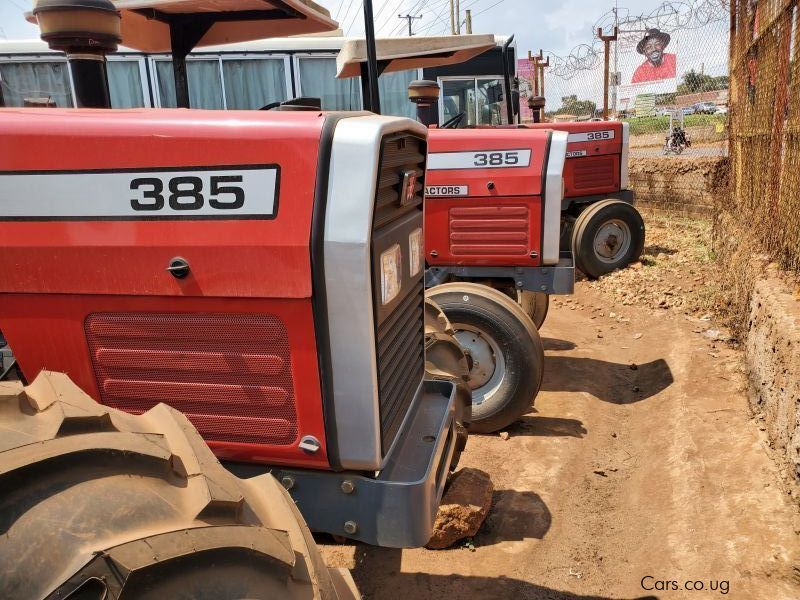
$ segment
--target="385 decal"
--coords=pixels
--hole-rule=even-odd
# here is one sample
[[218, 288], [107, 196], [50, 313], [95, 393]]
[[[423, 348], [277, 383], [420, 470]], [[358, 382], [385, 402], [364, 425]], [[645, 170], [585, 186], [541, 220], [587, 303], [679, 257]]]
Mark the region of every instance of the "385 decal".
[[428, 170], [465, 169], [517, 168], [530, 166], [531, 157], [531, 148], [525, 149], [496, 149], [429, 153], [427, 165]]
[[615, 131], [613, 130], [602, 130], [578, 133], [570, 133], [568, 137], [568, 143], [595, 141], [606, 141], [615, 139]]
[[[237, 165], [236, 166], [180, 167], [67, 171], [0, 172], [0, 220], [42, 220], [209, 219], [270, 219], [276, 216], [279, 194], [279, 165]], [[33, 196], [28, 193], [31, 188], [38, 191]], [[26, 202], [19, 202], [19, 198], [26, 198]]]
[[506, 151], [504, 152], [480, 152], [474, 154], [474, 166], [480, 167], [493, 166], [515, 166], [519, 164], [519, 151]]
[[[183, 176], [170, 178], [166, 181], [160, 178], [153, 177], [135, 178], [130, 183], [130, 188], [141, 192], [140, 197], [131, 199], [132, 209], [139, 211], [158, 211], [165, 208], [165, 198], [170, 209], [177, 211], [201, 210], [207, 201], [210, 207], [219, 210], [238, 210], [245, 206], [245, 190], [239, 185], [227, 185], [233, 183], [242, 184], [243, 175], [227, 175], [225, 176], [211, 176], [209, 194], [207, 198], [204, 194], [204, 183], [202, 178], [194, 176]], [[168, 190], [168, 197], [163, 193], [166, 186]]]

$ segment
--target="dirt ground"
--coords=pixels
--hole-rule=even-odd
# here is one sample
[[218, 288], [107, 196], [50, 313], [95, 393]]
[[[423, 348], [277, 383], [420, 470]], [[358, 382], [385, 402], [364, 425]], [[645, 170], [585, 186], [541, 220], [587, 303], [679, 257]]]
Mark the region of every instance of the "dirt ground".
[[469, 544], [443, 551], [383, 549], [321, 540], [328, 565], [351, 568], [362, 595], [367, 599], [516, 598], [524, 599], [643, 598], [733, 598], [789, 600], [800, 599], [800, 508], [797, 487], [781, 478], [760, 425], [749, 413], [740, 353], [712, 319], [708, 288], [713, 285], [707, 255], [708, 225], [695, 219], [683, 222], [647, 214], [648, 242], [641, 266], [596, 282], [579, 281], [575, 296], [553, 304], [542, 332], [546, 353], [546, 376], [533, 411], [508, 430], [510, 437], [472, 436], [461, 464], [490, 472], [495, 485], [492, 509], [479, 534]]

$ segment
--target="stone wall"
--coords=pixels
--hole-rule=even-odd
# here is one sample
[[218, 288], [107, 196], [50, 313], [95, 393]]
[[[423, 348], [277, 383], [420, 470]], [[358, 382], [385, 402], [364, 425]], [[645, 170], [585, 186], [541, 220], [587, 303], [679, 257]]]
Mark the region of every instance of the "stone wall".
[[797, 293], [793, 293], [786, 282], [768, 271], [767, 276], [756, 282], [752, 295], [749, 328], [744, 344], [750, 384], [752, 408], [756, 416], [762, 419], [772, 447], [786, 459], [788, 467], [795, 477], [800, 478], [800, 299]]
[[695, 216], [712, 214], [715, 204], [723, 194], [727, 194], [728, 170], [728, 160], [724, 157], [700, 157], [694, 158], [672, 157], [631, 157], [629, 161], [630, 184], [636, 195], [636, 201], [638, 205], [683, 215]]

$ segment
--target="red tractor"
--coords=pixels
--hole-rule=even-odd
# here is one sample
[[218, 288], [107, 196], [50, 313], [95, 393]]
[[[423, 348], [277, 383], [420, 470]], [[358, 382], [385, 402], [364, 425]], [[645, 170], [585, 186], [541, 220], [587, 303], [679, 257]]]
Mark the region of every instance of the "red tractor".
[[[178, 99], [188, 103], [185, 57], [192, 46], [336, 27], [324, 10], [305, 0], [264, 2], [151, 0], [120, 12], [106, 0], [40, 0], [35, 11], [45, 39], [68, 55], [80, 105], [99, 109], [0, 109], [0, 324], [31, 387], [0, 383], [0, 521], [2, 525], [0, 597], [19, 597], [172, 597], [223, 598], [336, 597], [298, 509], [312, 529], [383, 546], [410, 547], [427, 543], [448, 475], [464, 445], [471, 404], [455, 374], [433, 364], [432, 344], [444, 334], [425, 320], [423, 208], [428, 129], [413, 120], [362, 113], [324, 113], [300, 100], [269, 111], [109, 110], [104, 56], [120, 43], [152, 51], [172, 50]], [[271, 476], [238, 481], [220, 467], [186, 422], [159, 402], [182, 410], [221, 460], [243, 475], [271, 473], [293, 497], [287, 502]], [[101, 406], [50, 370], [64, 372]]]
[[[544, 363], [542, 343], [537, 330], [546, 315], [548, 294], [571, 294], [575, 282], [571, 254], [559, 250], [563, 187], [562, 182], [567, 143], [567, 133], [519, 128], [454, 129], [431, 128], [428, 137], [428, 169], [426, 179], [425, 234], [426, 292], [445, 312], [470, 360], [469, 384], [472, 391], [472, 432], [491, 432], [506, 427], [528, 411], [541, 385]], [[496, 45], [490, 34], [449, 37], [377, 40], [377, 66], [380, 73], [462, 62]], [[368, 58], [363, 40], [346, 41], [337, 59], [339, 77], [364, 76]], [[409, 90], [411, 100], [417, 101], [422, 122], [432, 106], [430, 82], [415, 82]]]

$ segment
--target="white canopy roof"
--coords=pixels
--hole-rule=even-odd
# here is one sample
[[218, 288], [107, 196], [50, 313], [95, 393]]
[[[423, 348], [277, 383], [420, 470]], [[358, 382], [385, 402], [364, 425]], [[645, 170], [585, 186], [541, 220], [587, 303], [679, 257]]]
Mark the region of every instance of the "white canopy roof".
[[[494, 35], [484, 34], [470, 35], [427, 37], [420, 36], [397, 38], [384, 38], [376, 40], [377, 61], [389, 61], [383, 72], [390, 72], [460, 63], [468, 60], [496, 46]], [[361, 64], [368, 60], [365, 39], [350, 39], [345, 42], [337, 57], [337, 77], [344, 78], [361, 75]]]
[[[234, 43], [273, 37], [280, 37], [336, 30], [338, 25], [330, 16], [329, 11], [310, 0], [112, 0], [121, 13], [122, 44], [126, 47], [147, 52], [166, 52], [171, 49], [169, 19], [182, 16], [195, 17], [198, 22], [204, 17], [213, 17], [215, 22], [201, 38], [195, 47]], [[28, 12], [27, 19], [35, 23], [37, 18]]]

